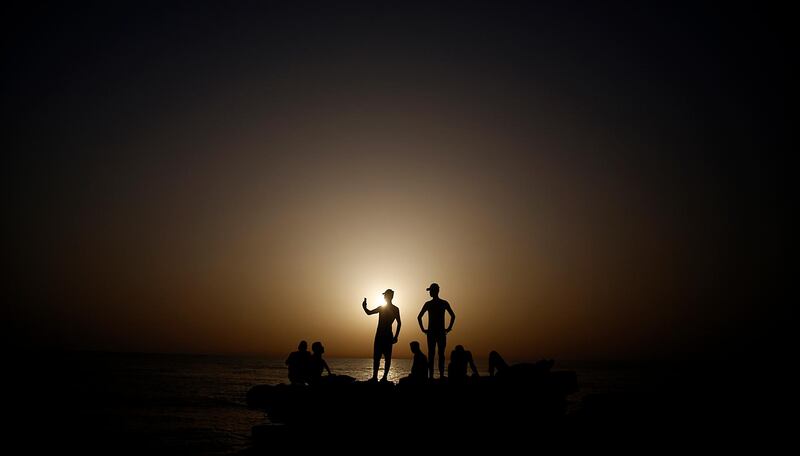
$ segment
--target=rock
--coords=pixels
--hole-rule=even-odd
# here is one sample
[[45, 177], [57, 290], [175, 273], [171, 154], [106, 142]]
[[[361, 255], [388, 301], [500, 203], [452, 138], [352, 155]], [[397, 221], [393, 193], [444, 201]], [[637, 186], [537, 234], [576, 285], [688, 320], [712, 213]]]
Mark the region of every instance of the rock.
[[[503, 427], [525, 423], [545, 423], [559, 420], [565, 415], [567, 395], [577, 390], [577, 377], [573, 371], [538, 371], [534, 376], [508, 376], [504, 379], [487, 377], [469, 378], [465, 383], [457, 384], [441, 381], [418, 384], [404, 382], [399, 385], [389, 382], [361, 382], [344, 379], [326, 381], [312, 386], [284, 385], [256, 385], [247, 394], [248, 407], [265, 410], [271, 421], [293, 426], [330, 426], [332, 417], [339, 423], [373, 425], [376, 421], [397, 427], [436, 425], [443, 421], [466, 428], [492, 426]], [[435, 413], [431, 413], [431, 406], [435, 407]]]

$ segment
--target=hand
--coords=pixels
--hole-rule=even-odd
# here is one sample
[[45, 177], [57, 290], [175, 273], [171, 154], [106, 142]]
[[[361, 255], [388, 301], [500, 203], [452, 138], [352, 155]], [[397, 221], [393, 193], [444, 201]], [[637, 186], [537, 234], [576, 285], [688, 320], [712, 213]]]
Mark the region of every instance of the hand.
[[447, 333], [445, 334], [449, 334], [449, 331], [450, 333], [452, 329], [451, 328], [447, 328], [445, 332]]
[[424, 334], [428, 334], [429, 331], [428, 330], [423, 328], [422, 331]]
[[362, 307], [366, 307], [367, 305], [367, 298], [364, 298], [364, 299], [362, 303]]
[[398, 338], [396, 337], [394, 337], [392, 341], [392, 344], [394, 344], [398, 343]]

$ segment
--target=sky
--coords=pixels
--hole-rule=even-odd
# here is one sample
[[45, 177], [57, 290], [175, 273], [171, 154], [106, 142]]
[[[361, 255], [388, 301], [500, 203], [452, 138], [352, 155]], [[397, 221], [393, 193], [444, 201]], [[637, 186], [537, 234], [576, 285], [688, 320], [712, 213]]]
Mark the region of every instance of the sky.
[[133, 2], [49, 4], [40, 1], [3, 18], [2, 72], [5, 240], [10, 284], [4, 339], [14, 348], [285, 355], [302, 339], [324, 342], [327, 356], [370, 356], [377, 318], [361, 311], [364, 296], [373, 308], [386, 288], [393, 288], [403, 323], [396, 355], [408, 356], [408, 342], [425, 339], [415, 320], [435, 281], [458, 317], [447, 344], [462, 344], [481, 358], [494, 348], [512, 359], [637, 359], [724, 356], [749, 348], [768, 328], [770, 295], [787, 236], [781, 174], [789, 76], [788, 15], [778, 9], [674, 2], [646, 5], [583, 2], [455, 2], [432, 5], [406, 2], [191, 2], [170, 4]]

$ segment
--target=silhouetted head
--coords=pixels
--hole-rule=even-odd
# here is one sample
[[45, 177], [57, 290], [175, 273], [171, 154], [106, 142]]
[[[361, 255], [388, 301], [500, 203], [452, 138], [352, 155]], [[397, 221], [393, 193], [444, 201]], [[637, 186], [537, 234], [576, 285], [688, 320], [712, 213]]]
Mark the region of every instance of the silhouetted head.
[[317, 341], [312, 344], [312, 351], [314, 354], [318, 354], [320, 355], [324, 353], [324, 348], [321, 342]]
[[412, 341], [410, 344], [410, 346], [412, 353], [419, 353], [420, 351], [420, 345], [418, 341]]
[[454, 350], [455, 352], [460, 353], [464, 352], [464, 347], [461, 345], [456, 345], [455, 349]]
[[383, 294], [384, 298], [387, 303], [391, 303], [392, 300], [394, 295], [394, 291], [391, 289], [387, 289]]
[[301, 351], [307, 351], [308, 347], [307, 341], [303, 340], [299, 343], [298, 348], [298, 350]]
[[429, 291], [431, 297], [438, 297], [439, 291], [439, 286], [437, 283], [433, 283], [425, 290]]

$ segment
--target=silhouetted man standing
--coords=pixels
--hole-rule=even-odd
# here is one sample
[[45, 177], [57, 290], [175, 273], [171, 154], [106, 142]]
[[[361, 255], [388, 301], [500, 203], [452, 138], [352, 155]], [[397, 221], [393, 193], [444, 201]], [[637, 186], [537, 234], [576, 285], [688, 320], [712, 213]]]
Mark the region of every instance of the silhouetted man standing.
[[[439, 298], [439, 285], [433, 282], [427, 289], [433, 299], [425, 303], [421, 311], [418, 316], [418, 321], [423, 333], [427, 334], [429, 370], [431, 380], [434, 376], [434, 357], [437, 345], [439, 358], [438, 362], [440, 378], [444, 377], [446, 336], [452, 329], [455, 319], [455, 315], [448, 302]], [[444, 319], [445, 310], [450, 314], [450, 321], [448, 326], [445, 330]], [[422, 321], [423, 315], [428, 312], [428, 328], [426, 331]]]
[[[367, 298], [362, 303], [362, 307], [368, 316], [379, 312], [379, 320], [374, 342], [373, 371], [372, 381], [377, 380], [377, 374], [381, 356], [384, 356], [384, 369], [382, 381], [387, 381], [387, 376], [391, 365], [392, 345], [397, 342], [401, 326], [401, 322], [399, 308], [392, 304], [394, 292], [388, 288], [383, 294], [386, 304], [375, 309], [371, 310], [367, 310]], [[396, 332], [392, 336], [392, 325], [395, 320], [397, 321]]]

